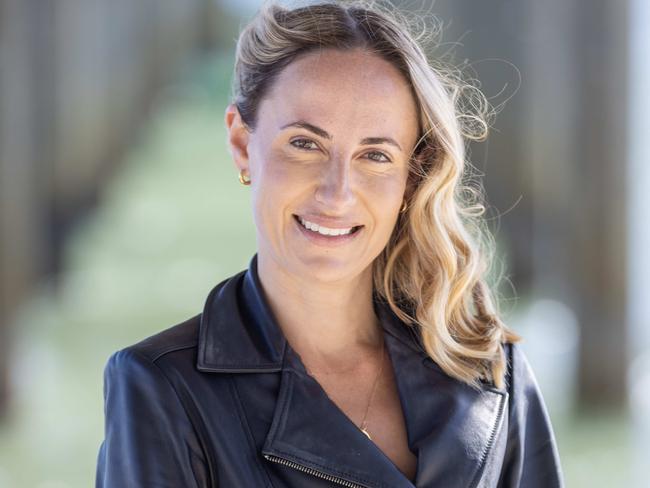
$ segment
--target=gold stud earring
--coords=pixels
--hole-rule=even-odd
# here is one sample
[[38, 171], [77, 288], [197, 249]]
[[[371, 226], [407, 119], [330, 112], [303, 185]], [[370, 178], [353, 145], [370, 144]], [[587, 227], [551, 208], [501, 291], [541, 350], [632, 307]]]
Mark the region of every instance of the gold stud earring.
[[244, 170], [240, 170], [239, 175], [239, 180], [242, 185], [249, 185], [251, 184], [251, 180], [250, 177], [246, 178], [244, 176]]
[[404, 213], [407, 209], [408, 208], [406, 200], [404, 200], [404, 202], [400, 210], [400, 213]]

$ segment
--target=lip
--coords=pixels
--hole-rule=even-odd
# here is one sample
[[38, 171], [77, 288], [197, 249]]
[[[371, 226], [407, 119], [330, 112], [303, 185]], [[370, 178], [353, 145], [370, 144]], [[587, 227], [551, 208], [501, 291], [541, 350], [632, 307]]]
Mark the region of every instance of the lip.
[[363, 225], [359, 222], [347, 221], [341, 219], [324, 216], [315, 214], [306, 213], [304, 214], [294, 214], [294, 218], [295, 217], [301, 218], [317, 225], [326, 227], [332, 229], [346, 229]]
[[[363, 231], [363, 226], [349, 234], [334, 236], [326, 236], [316, 232], [307, 229], [301, 224], [297, 215], [293, 215], [293, 219], [298, 230], [304, 237], [314, 244], [324, 247], [337, 247], [345, 244], [357, 238], [359, 234]], [[348, 227], [354, 227], [353, 225]]]

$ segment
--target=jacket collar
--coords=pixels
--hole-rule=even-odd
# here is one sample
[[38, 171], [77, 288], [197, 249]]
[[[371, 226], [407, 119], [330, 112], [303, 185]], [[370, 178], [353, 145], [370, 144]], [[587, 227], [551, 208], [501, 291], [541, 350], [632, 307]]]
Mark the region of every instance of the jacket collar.
[[[282, 372], [280, 388], [271, 425], [262, 450], [265, 456], [283, 459], [328, 476], [347, 481], [349, 486], [413, 488], [413, 483], [404, 476], [381, 450], [361, 432], [327, 395], [315, 379], [308, 374], [298, 354], [291, 348], [274, 318], [264, 295], [257, 271], [257, 255], [253, 255], [247, 269], [217, 285], [207, 298], [200, 325], [197, 365], [198, 370], [215, 373]], [[480, 392], [450, 377], [428, 357], [415, 330], [401, 322], [385, 303], [375, 298], [374, 306], [383, 329], [386, 347], [390, 355], [406, 425], [409, 447], [418, 458], [415, 485], [419, 487], [450, 486], [478, 486], [489, 454], [503, 422], [508, 393], [488, 385]]]
[[273, 315], [264, 294], [257, 272], [257, 253], [250, 261], [249, 268], [220, 283], [210, 293], [205, 304], [200, 324], [197, 366], [199, 370], [209, 372], [271, 372], [281, 370], [287, 342]]
[[[257, 270], [257, 253], [251, 259], [247, 269], [220, 283], [211, 291], [206, 301], [201, 319], [198, 361], [198, 369], [207, 372], [247, 372], [278, 371], [282, 369], [284, 362], [285, 350], [288, 344], [272, 313], [261, 284]], [[428, 357], [415, 330], [403, 324], [386, 303], [374, 295], [374, 309], [385, 331], [391, 334], [423, 359]], [[432, 367], [439, 369], [436, 364], [432, 363]]]

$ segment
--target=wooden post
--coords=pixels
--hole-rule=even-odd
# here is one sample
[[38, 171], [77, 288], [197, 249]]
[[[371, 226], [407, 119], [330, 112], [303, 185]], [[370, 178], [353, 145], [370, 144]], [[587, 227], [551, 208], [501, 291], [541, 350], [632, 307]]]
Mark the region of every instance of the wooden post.
[[535, 293], [567, 304], [576, 312], [580, 328], [577, 395], [577, 407], [626, 407], [627, 334], [626, 301], [626, 190], [625, 186], [627, 89], [626, 1], [612, 3], [605, 0], [549, 0], [529, 3], [530, 37], [528, 60], [529, 83], [532, 87], [529, 103], [530, 118], [527, 142], [531, 152], [530, 160], [535, 198], [534, 227]]

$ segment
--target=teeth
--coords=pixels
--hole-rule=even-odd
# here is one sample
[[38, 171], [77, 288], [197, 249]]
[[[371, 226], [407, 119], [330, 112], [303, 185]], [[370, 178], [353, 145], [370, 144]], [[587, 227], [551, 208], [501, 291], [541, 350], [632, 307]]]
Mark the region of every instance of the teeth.
[[353, 228], [341, 229], [333, 229], [329, 228], [307, 221], [303, 218], [299, 217], [301, 224], [308, 229], [312, 231], [317, 232], [323, 235], [328, 235], [332, 236], [345, 235], [350, 233]]

